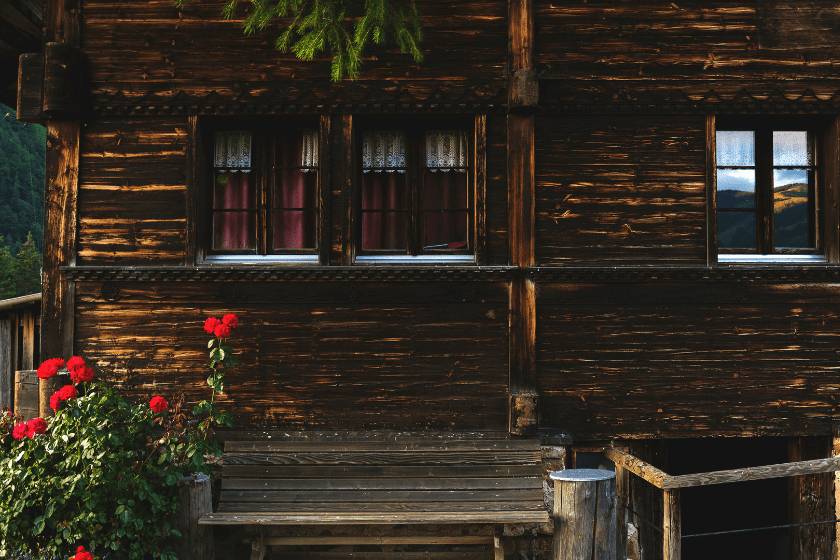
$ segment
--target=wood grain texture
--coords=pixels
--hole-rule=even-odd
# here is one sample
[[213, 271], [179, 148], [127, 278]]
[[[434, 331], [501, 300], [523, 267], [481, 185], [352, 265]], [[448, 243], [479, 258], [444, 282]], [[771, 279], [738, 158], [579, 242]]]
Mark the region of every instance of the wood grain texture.
[[680, 494], [679, 490], [663, 490], [663, 509], [664, 513], [663, 534], [663, 560], [681, 560], [682, 555], [681, 536], [681, 507]]
[[836, 23], [840, 16], [835, 3], [830, 0], [803, 2], [776, 0], [754, 3], [723, 0], [689, 0], [674, 3], [645, 0], [629, 4], [598, 0], [583, 3], [572, 0], [556, 1], [536, 0], [535, 16], [539, 24], [536, 40], [536, 64], [542, 76], [562, 77], [569, 84], [589, 82], [583, 86], [596, 90], [601, 86], [616, 90], [624, 87], [622, 82], [634, 82], [630, 89], [658, 91], [679, 88], [691, 95], [713, 89], [720, 95], [730, 97], [742, 89], [758, 85], [771, 89], [796, 91], [798, 95], [810, 87], [817, 95], [836, 92], [838, 81], [831, 68], [837, 61], [837, 45], [840, 41]]
[[14, 372], [12, 368], [11, 353], [12, 336], [11, 335], [11, 326], [12, 322], [8, 319], [0, 319], [0, 410], [4, 406], [12, 408], [13, 402], [13, 394]]
[[835, 348], [831, 340], [840, 320], [835, 284], [681, 283], [654, 282], [609, 284], [540, 284], [537, 305], [537, 367], [541, 398], [540, 424], [577, 434], [598, 437], [689, 436], [702, 430], [705, 435], [796, 435], [828, 430], [836, 414]]
[[819, 175], [822, 198], [818, 202], [818, 214], [823, 230], [817, 233], [821, 240], [820, 245], [824, 248], [825, 256], [828, 261], [834, 263], [840, 262], [840, 193], [838, 189], [840, 185], [840, 117], [835, 116], [831, 118], [830, 124], [823, 134], [821, 161], [823, 172]]
[[704, 117], [611, 117], [541, 117], [536, 124], [536, 262], [541, 265], [564, 264], [650, 264], [683, 263], [706, 264], [705, 126]]
[[180, 11], [165, 0], [126, 3], [104, 0], [85, 4], [83, 48], [89, 67], [91, 87], [94, 97], [107, 99], [117, 94], [136, 99], [146, 94], [172, 95], [173, 91], [191, 95], [207, 96], [214, 91], [216, 96], [234, 100], [245, 90], [255, 95], [274, 91], [278, 101], [304, 99], [327, 104], [343, 91], [358, 99], [373, 84], [374, 102], [382, 94], [398, 99], [403, 91], [410, 99], [429, 98], [465, 90], [474, 91], [474, 96], [489, 91], [504, 92], [506, 80], [507, 22], [507, 4], [504, 0], [462, 2], [455, 4], [441, 0], [424, 0], [418, 3], [424, 26], [424, 63], [419, 65], [392, 44], [387, 48], [369, 45], [360, 77], [357, 81], [333, 85], [329, 81], [329, 54], [321, 55], [312, 61], [300, 61], [291, 53], [280, 53], [272, 46], [279, 32], [267, 31], [248, 37], [242, 31], [243, 12], [229, 21], [221, 16], [223, 1], [190, 4]]
[[391, 428], [396, 429], [506, 429], [507, 419], [507, 357], [508, 315], [506, 283], [475, 284], [476, 296], [469, 304], [457, 299], [457, 283], [354, 283], [358, 296], [353, 302], [341, 303], [337, 295], [341, 282], [237, 283], [238, 300], [225, 304], [218, 300], [219, 283], [176, 284], [140, 282], [121, 284], [120, 300], [112, 303], [103, 301], [99, 283], [79, 283], [77, 326], [77, 348], [95, 365], [101, 375], [139, 401], [156, 393], [174, 395], [184, 390], [190, 403], [205, 398], [206, 337], [201, 327], [204, 316], [234, 312], [241, 318], [232, 343], [245, 364], [229, 375], [230, 388], [220, 402], [241, 427], [272, 426], [301, 429]]
[[[188, 247], [198, 242], [187, 237], [187, 184], [188, 164], [187, 151], [190, 126], [187, 118], [101, 119], [88, 124], [83, 128], [80, 162], [78, 264], [138, 264], [142, 263], [183, 264]], [[190, 175], [194, 180], [201, 175], [194, 167]]]
[[486, 242], [487, 264], [494, 265], [509, 265], [509, 229], [507, 165], [507, 116], [490, 114], [486, 120], [487, 164], [486, 216], [487, 236]]
[[[793, 476], [788, 479], [789, 523], [805, 523], [832, 520], [835, 509], [834, 482], [835, 475], [831, 471], [810, 476]], [[791, 560], [828, 560], [834, 558], [836, 528], [834, 524], [806, 527], [794, 527], [789, 529]], [[832, 443], [831, 438], [825, 437], [802, 437], [794, 438], [789, 442], [788, 451], [790, 461], [814, 463], [824, 462], [834, 462], [835, 469], [840, 469], [840, 458], [830, 458]]]

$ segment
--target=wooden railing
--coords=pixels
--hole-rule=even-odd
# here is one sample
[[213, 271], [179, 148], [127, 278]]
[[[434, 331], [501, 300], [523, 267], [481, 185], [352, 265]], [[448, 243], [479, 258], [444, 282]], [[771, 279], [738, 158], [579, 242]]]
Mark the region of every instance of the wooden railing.
[[[628, 474], [633, 473], [663, 491], [663, 560], [681, 560], [681, 510], [679, 489], [684, 488], [757, 480], [840, 471], [840, 457], [821, 459], [729, 470], [674, 476], [670, 475], [623, 450], [615, 448], [605, 448], [603, 452], [606, 457], [615, 463], [619, 504], [626, 504], [629, 485]], [[619, 532], [619, 550], [626, 550], [626, 530]]]

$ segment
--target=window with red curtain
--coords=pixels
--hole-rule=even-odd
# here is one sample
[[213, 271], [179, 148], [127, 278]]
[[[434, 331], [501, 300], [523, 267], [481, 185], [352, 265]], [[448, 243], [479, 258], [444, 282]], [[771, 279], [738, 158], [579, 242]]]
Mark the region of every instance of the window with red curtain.
[[371, 255], [407, 255], [468, 254], [471, 250], [472, 209], [470, 151], [469, 137], [465, 130], [449, 129], [424, 130], [376, 130], [364, 131], [361, 138], [362, 166], [359, 231], [361, 253]]
[[316, 253], [317, 247], [318, 193], [319, 164], [318, 159], [319, 137], [316, 129], [271, 131], [257, 130], [228, 130], [216, 132], [214, 138], [212, 193], [209, 209], [210, 217], [209, 253], [219, 255], [272, 255]]

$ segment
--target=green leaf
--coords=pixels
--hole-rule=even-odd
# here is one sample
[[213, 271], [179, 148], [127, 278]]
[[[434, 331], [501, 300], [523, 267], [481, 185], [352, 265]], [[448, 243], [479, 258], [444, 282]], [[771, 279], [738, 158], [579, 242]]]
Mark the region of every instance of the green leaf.
[[208, 341], [207, 347], [208, 349], [213, 347], [214, 343], [215, 343], [215, 339], [212, 339]]
[[43, 516], [38, 517], [34, 520], [33, 533], [34, 535], [38, 535], [44, 530], [45, 526], [45, 521]]

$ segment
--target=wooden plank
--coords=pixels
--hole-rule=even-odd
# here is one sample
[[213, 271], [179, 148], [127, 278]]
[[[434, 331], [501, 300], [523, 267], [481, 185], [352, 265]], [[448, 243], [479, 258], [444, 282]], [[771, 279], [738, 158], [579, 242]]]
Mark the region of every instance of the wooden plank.
[[323, 115], [320, 118], [319, 149], [318, 208], [319, 216], [317, 222], [317, 228], [316, 237], [318, 241], [318, 252], [319, 264], [323, 266], [329, 265], [330, 256], [331, 194], [330, 190], [332, 165], [331, 161], [332, 145], [331, 125], [332, 119], [330, 115]]
[[479, 549], [478, 551], [472, 550], [438, 551], [402, 551], [398, 550], [382, 551], [354, 551], [350, 553], [343, 551], [316, 551], [308, 550], [299, 556], [293, 551], [284, 551], [287, 558], [304, 558], [314, 560], [346, 560], [351, 553], [353, 560], [388, 560], [392, 559], [409, 560], [489, 560], [490, 552]]
[[494, 544], [494, 536], [476, 536], [468, 535], [466, 536], [377, 536], [373, 537], [361, 536], [314, 536], [292, 537], [265, 537], [263, 542], [268, 545], [281, 546], [302, 546], [306, 545], [323, 546], [354, 545], [468, 545]]
[[375, 513], [348, 512], [343, 514], [290, 512], [283, 514], [260, 513], [218, 512], [201, 518], [199, 525], [286, 525], [309, 524], [345, 524], [362, 523], [366, 524], [425, 523], [448, 524], [483, 523], [544, 523], [548, 521], [548, 514], [544, 511], [450, 512], [437, 512], [419, 511], [382, 514]]
[[[840, 519], [840, 470], [834, 472], [833, 481], [834, 507], [834, 519]], [[835, 458], [840, 457], [840, 425], [834, 424], [832, 427], [832, 441], [830, 457]], [[834, 546], [834, 560], [840, 560], [840, 547]], [[835, 540], [837, 533], [837, 529], [835, 526]]]
[[681, 560], [681, 515], [680, 494], [678, 489], [663, 491], [664, 516], [663, 527], [663, 560]]
[[[835, 511], [834, 494], [834, 475], [826, 472], [812, 476], [793, 476], [788, 479], [788, 492], [789, 522], [793, 524], [816, 522], [830, 520]], [[808, 527], [793, 527], [789, 529], [790, 545], [789, 556], [791, 560], [827, 560], [832, 557], [835, 539], [835, 524], [827, 524]], [[789, 459], [795, 462], [801, 462], [816, 458], [820, 459], [831, 455], [832, 442], [829, 437], [795, 437], [789, 441], [788, 450]]]
[[199, 120], [197, 116], [193, 115], [188, 117], [187, 150], [186, 154], [187, 162], [187, 170], [185, 190], [185, 213], [186, 219], [185, 228], [184, 261], [185, 266], [195, 266], [197, 254], [198, 200], [198, 189], [204, 188], [204, 182], [199, 179], [203, 176], [203, 147]]
[[840, 117], [834, 116], [823, 134], [821, 165], [822, 199], [818, 207], [818, 218], [822, 226], [822, 230], [818, 235], [822, 234], [822, 241], [821, 245], [825, 252], [825, 256], [828, 261], [834, 263], [840, 262]]
[[354, 249], [352, 244], [354, 228], [354, 187], [355, 183], [354, 170], [353, 115], [342, 115], [340, 136], [341, 140], [338, 145], [344, 155], [341, 170], [341, 175], [337, 179], [340, 186], [341, 194], [341, 265], [348, 266], [353, 265]]
[[8, 319], [0, 319], [0, 409], [5, 406], [11, 409], [13, 405], [13, 386], [14, 372], [12, 368], [11, 357], [11, 345], [12, 341], [11, 330], [11, 321]]
[[616, 545], [618, 554], [618, 558], [626, 558], [627, 554], [628, 532], [627, 525], [630, 518], [630, 490], [629, 471], [618, 464], [615, 464], [617, 504], [617, 524]]
[[508, 489], [542, 489], [542, 478], [537, 476], [513, 478], [382, 478], [316, 479], [246, 479], [226, 477], [222, 479], [222, 490], [263, 490], [268, 491], [291, 490], [397, 490], [402, 489], [423, 490], [458, 490], [481, 489], [485, 491]]
[[437, 452], [433, 451], [419, 452], [410, 451], [406, 452], [386, 451], [358, 453], [336, 452], [332, 453], [281, 452], [265, 453], [260, 455], [243, 453], [226, 452], [224, 456], [225, 465], [332, 465], [343, 468], [352, 468], [358, 466], [401, 466], [450, 465], [454, 466], [471, 465], [519, 465], [523, 463], [539, 464], [540, 458], [539, 452], [529, 452], [494, 454], [483, 452], [460, 451], [456, 452]]
[[23, 369], [28, 370], [35, 369], [34, 362], [35, 327], [34, 322], [34, 314], [32, 308], [23, 311], [23, 344], [22, 365]]
[[39, 416], [39, 380], [35, 370], [19, 370], [15, 372], [14, 407], [14, 413], [23, 416], [25, 421], [35, 418]]
[[337, 503], [385, 503], [409, 501], [420, 506], [424, 503], [434, 502], [445, 503], [470, 502], [522, 502], [528, 500], [540, 501], [543, 496], [542, 490], [524, 489], [485, 489], [479, 488], [468, 490], [437, 490], [415, 489], [407, 486], [401, 490], [290, 490], [280, 491], [258, 490], [222, 490], [219, 503], [266, 504], [282, 504], [306, 502]]
[[533, 460], [531, 453], [539, 453], [539, 441], [535, 439], [526, 440], [502, 439], [484, 439], [480, 438], [460, 440], [454, 439], [442, 439], [415, 437], [404, 437], [389, 441], [363, 441], [331, 442], [314, 440], [310, 441], [244, 441], [230, 440], [225, 443], [225, 453], [269, 452], [274, 453], [304, 452], [323, 453], [388, 453], [403, 452], [407, 453], [476, 451], [499, 452], [525, 452], [524, 457], [529, 457]]
[[608, 448], [603, 451], [605, 456], [619, 466], [636, 475], [659, 488], [663, 488], [663, 484], [673, 478], [666, 473], [655, 467], [647, 463], [620, 449]]
[[533, 0], [512, 0], [508, 2], [509, 12], [509, 56], [512, 71], [534, 68], [534, 55], [533, 51], [534, 35], [534, 25]]
[[707, 201], [706, 208], [707, 246], [707, 266], [715, 266], [717, 262], [717, 223], [716, 218], [717, 214], [716, 189], [716, 126], [715, 115], [706, 115], [706, 197]]
[[79, 153], [79, 121], [49, 120], [47, 130], [45, 216], [43, 268], [41, 346], [41, 357], [46, 358], [72, 355], [73, 325], [73, 288], [59, 268], [75, 264], [76, 244], [76, 202], [78, 187]]
[[428, 466], [390, 467], [376, 466], [345, 468], [319, 465], [271, 467], [249, 465], [247, 466], [223, 466], [223, 476], [229, 477], [309, 479], [318, 478], [362, 478], [383, 477], [388, 478], [435, 477], [447, 478], [462, 477], [466, 478], [483, 477], [526, 477], [533, 476], [534, 466]]
[[481, 513], [488, 517], [496, 513], [513, 512], [538, 513], [540, 518], [548, 518], [543, 502], [494, 502], [490, 501], [454, 503], [442, 502], [420, 503], [392, 502], [339, 502], [329, 501], [320, 503], [316, 502], [292, 503], [242, 503], [220, 502], [218, 511], [225, 513], [270, 513], [277, 516], [305, 514], [317, 515], [330, 514], [336, 517], [351, 516], [355, 513], [385, 516], [405, 514], [410, 515], [435, 515], [442, 520], [447, 515], [462, 513], [466, 515]]
[[475, 205], [474, 231], [476, 264], [480, 266], [487, 263], [486, 239], [487, 235], [486, 200], [487, 178], [487, 131], [486, 126], [487, 114], [480, 114], [475, 116], [474, 136], [475, 156], [475, 171], [474, 175]]

